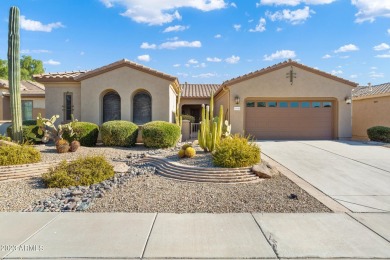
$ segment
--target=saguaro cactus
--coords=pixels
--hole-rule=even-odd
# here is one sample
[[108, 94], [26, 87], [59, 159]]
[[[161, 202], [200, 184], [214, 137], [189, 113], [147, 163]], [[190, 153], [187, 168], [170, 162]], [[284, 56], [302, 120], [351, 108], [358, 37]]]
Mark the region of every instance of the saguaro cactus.
[[8, 47], [8, 68], [9, 70], [8, 75], [9, 83], [10, 99], [10, 103], [12, 118], [12, 139], [20, 143], [23, 141], [22, 124], [22, 109], [21, 105], [20, 82], [20, 78], [21, 74], [20, 69], [20, 56], [19, 52], [20, 46], [19, 19], [20, 13], [18, 7], [10, 7], [9, 22]]

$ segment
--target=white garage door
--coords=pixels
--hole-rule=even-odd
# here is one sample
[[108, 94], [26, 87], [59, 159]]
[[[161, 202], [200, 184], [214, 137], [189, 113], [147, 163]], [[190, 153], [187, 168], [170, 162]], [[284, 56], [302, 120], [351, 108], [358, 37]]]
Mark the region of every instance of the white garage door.
[[333, 117], [333, 101], [302, 101], [290, 100], [286, 101], [270, 100], [256, 100], [254, 101], [246, 101], [245, 116], [245, 133], [250, 135], [257, 139], [263, 140], [282, 139], [333, 139], [334, 118]]

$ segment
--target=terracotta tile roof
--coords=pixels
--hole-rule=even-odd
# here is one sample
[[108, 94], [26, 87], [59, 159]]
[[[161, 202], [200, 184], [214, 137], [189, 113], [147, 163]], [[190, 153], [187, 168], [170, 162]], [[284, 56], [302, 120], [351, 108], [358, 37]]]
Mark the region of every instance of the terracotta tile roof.
[[186, 84], [180, 84], [181, 90], [182, 88], [182, 93], [181, 97], [186, 98], [210, 98], [212, 92], [215, 93], [218, 89], [220, 86], [220, 84], [190, 84], [184, 83]]
[[382, 84], [373, 86], [360, 86], [353, 89], [352, 90], [352, 97], [355, 98], [366, 97], [380, 95], [386, 94], [390, 96], [390, 83], [386, 83]]
[[[40, 83], [27, 80], [25, 81], [21, 81], [21, 87], [20, 85], [21, 90], [21, 94], [22, 96], [27, 95], [45, 95], [45, 87], [41, 84]], [[8, 80], [0, 79], [0, 87], [5, 88], [6, 90], [4, 93], [5, 96], [9, 95], [9, 90], [8, 92], [9, 86]]]
[[355, 88], [358, 84], [354, 82], [344, 79], [328, 73], [319, 70], [305, 65], [289, 59], [289, 60], [270, 66], [241, 76], [223, 82], [220, 88], [217, 92], [219, 93], [225, 85], [226, 86], [227, 86], [235, 84], [239, 82], [259, 76], [279, 69], [290, 66], [294, 66], [308, 71], [328, 78], [338, 81], [351, 86]]
[[34, 75], [34, 77], [38, 82], [55, 81], [74, 81], [74, 78], [81, 75], [86, 73], [88, 71], [72, 71], [70, 72], [58, 72], [52, 73], [40, 74]]
[[74, 77], [75, 80], [82, 80], [88, 78], [116, 69], [120, 67], [127, 66], [141, 71], [147, 73], [151, 74], [158, 77], [166, 79], [171, 81], [175, 81], [178, 79], [174, 76], [172, 76], [156, 70], [150, 68], [134, 62], [130, 61], [126, 59], [121, 60], [102, 67], [92, 70]]

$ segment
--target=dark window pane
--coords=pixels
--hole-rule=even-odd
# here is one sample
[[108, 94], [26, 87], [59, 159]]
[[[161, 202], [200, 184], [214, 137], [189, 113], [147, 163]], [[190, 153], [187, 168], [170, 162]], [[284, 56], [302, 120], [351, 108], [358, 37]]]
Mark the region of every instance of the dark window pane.
[[288, 106], [288, 102], [279, 102], [279, 107], [283, 108], [287, 108]]
[[147, 92], [140, 92], [135, 95], [133, 99], [133, 122], [138, 125], [142, 125], [151, 121], [152, 120], [152, 116], [151, 97]]
[[310, 102], [301, 102], [301, 107], [304, 108], [310, 108]]
[[255, 102], [247, 102], [246, 105], [246, 107], [255, 107]]
[[332, 102], [323, 102], [323, 107], [332, 107]]
[[257, 107], [266, 107], [266, 102], [257, 102]]
[[108, 121], [119, 120], [121, 119], [121, 99], [118, 93], [112, 91], [107, 93], [106, 93], [103, 98], [103, 123]]
[[28, 120], [32, 120], [33, 103], [34, 102], [30, 101], [24, 100], [26, 101], [22, 101], [22, 119], [23, 121]]
[[271, 101], [272, 102], [268, 102], [268, 107], [277, 107], [277, 102]]
[[320, 108], [321, 106], [321, 102], [312, 102], [312, 107], [315, 108]]
[[294, 108], [298, 108], [299, 106], [299, 102], [295, 102], [294, 100], [294, 102], [290, 102], [290, 107]]
[[66, 94], [65, 99], [66, 104], [65, 105], [65, 120], [71, 120], [72, 110], [72, 95], [70, 94]]

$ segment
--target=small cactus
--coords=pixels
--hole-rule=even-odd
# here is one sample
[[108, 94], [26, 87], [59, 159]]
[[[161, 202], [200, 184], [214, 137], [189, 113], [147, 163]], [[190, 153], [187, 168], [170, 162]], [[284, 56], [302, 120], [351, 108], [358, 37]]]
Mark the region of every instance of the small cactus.
[[67, 141], [63, 139], [59, 139], [56, 143], [56, 149], [58, 153], [65, 153], [69, 151], [70, 147], [68, 141]]
[[185, 156], [185, 150], [181, 149], [180, 149], [178, 153], [178, 157], [180, 158], [184, 158]]
[[76, 152], [80, 146], [80, 142], [76, 140], [72, 141], [70, 145], [70, 150], [68, 151], [72, 152]]
[[196, 154], [196, 150], [195, 149], [191, 147], [187, 147], [185, 151], [185, 156], [189, 158], [193, 158]]

